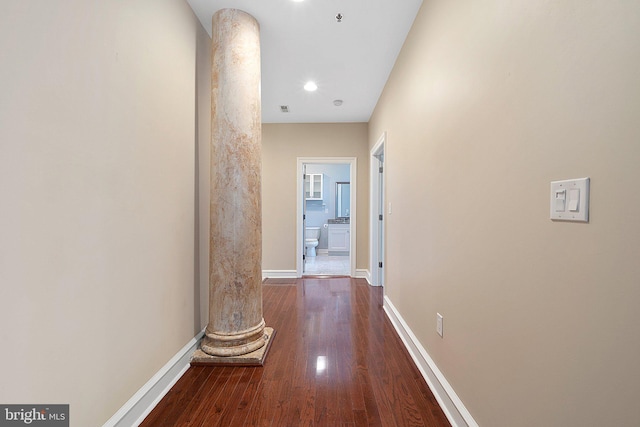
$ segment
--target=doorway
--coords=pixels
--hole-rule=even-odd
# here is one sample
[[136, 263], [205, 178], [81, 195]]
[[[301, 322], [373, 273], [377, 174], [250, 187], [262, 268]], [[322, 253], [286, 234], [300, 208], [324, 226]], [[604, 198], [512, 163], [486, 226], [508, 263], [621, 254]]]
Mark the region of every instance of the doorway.
[[[356, 226], [357, 162], [355, 157], [306, 157], [297, 159], [297, 204], [296, 243], [297, 251], [296, 268], [297, 278], [306, 275], [329, 276], [343, 275], [354, 276], [356, 255]], [[305, 240], [315, 238], [319, 230], [317, 243]]]
[[384, 208], [385, 204], [384, 195], [385, 152], [386, 132], [384, 132], [371, 150], [370, 167], [370, 210], [371, 214], [370, 225], [371, 226], [370, 233], [371, 238], [370, 250], [371, 284], [374, 286], [384, 286], [384, 257], [385, 215]]

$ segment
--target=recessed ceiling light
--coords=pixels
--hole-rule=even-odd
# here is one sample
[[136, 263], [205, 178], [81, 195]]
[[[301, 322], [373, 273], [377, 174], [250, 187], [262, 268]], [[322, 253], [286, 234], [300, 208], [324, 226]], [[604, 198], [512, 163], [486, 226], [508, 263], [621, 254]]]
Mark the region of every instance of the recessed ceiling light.
[[341, 106], [343, 104], [343, 100], [339, 99], [337, 99], [333, 101], [333, 104], [336, 106]]
[[309, 81], [304, 85], [304, 89], [307, 91], [313, 91], [317, 90], [318, 87], [317, 86], [313, 81]]

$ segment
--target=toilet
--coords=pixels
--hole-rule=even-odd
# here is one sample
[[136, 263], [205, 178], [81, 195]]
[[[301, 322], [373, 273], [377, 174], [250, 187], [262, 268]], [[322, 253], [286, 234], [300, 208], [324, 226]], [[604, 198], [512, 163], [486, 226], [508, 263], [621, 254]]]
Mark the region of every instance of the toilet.
[[318, 246], [320, 234], [320, 227], [305, 227], [305, 245], [306, 255], [310, 257], [316, 257], [316, 247]]

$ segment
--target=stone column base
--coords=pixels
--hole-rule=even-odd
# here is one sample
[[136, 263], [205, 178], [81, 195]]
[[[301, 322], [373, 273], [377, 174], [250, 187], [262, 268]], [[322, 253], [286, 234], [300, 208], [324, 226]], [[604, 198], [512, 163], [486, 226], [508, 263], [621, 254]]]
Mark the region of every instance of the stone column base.
[[259, 324], [252, 328], [244, 331], [240, 331], [232, 334], [221, 334], [210, 331], [208, 326], [205, 331], [205, 336], [201, 343], [201, 349], [208, 355], [225, 357], [230, 356], [236, 356], [252, 352], [264, 346], [266, 341], [264, 333], [265, 323], [263, 318]]
[[264, 333], [265, 345], [256, 350], [246, 354], [234, 356], [213, 356], [206, 353], [202, 350], [202, 340], [198, 348], [194, 353], [190, 362], [190, 366], [263, 366], [267, 355], [276, 332], [272, 327], [264, 327]]

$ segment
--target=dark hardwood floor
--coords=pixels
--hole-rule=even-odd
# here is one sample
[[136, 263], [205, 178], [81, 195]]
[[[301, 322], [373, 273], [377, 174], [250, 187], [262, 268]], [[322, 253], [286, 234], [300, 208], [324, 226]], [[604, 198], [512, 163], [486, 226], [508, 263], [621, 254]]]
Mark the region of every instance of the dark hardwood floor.
[[266, 280], [263, 290], [263, 311], [266, 324], [277, 331], [264, 367], [191, 367], [143, 422], [142, 427], [174, 426], [451, 426], [382, 310], [382, 289], [369, 286], [364, 280], [345, 278], [318, 279], [307, 278], [294, 281]]

